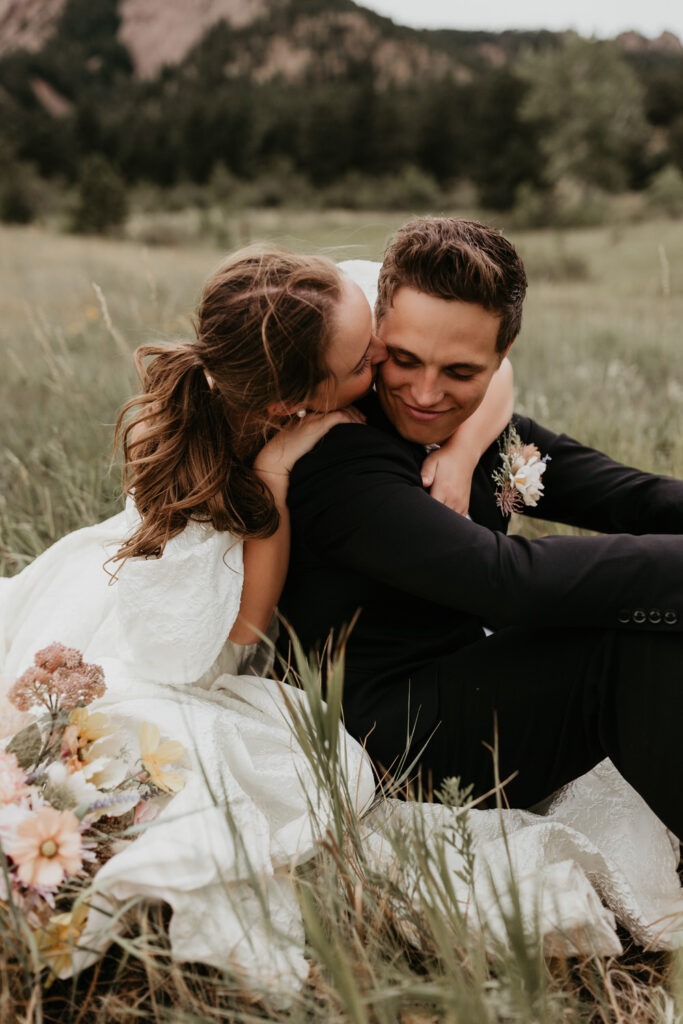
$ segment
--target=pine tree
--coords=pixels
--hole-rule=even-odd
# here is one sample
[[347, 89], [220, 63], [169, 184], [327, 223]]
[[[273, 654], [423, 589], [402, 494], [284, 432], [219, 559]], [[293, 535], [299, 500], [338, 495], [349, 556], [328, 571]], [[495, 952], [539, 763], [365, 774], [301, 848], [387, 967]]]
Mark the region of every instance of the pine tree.
[[74, 228], [77, 232], [88, 233], [103, 233], [124, 223], [127, 213], [127, 197], [124, 183], [105, 157], [100, 154], [93, 154], [84, 160], [80, 177], [78, 202], [74, 216]]

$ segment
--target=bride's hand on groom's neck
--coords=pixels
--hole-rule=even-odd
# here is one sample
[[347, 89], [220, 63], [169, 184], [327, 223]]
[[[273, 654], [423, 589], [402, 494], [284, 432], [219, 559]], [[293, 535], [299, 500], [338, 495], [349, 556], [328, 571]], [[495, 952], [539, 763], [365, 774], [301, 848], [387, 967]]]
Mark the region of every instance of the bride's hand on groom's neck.
[[423, 485], [435, 499], [462, 515], [466, 515], [469, 508], [472, 475], [479, 458], [478, 454], [459, 449], [448, 452], [442, 447], [428, 455], [422, 466], [421, 473]]
[[337, 410], [327, 413], [308, 412], [302, 407], [303, 416], [295, 415], [277, 431], [261, 450], [254, 461], [254, 470], [264, 477], [270, 487], [269, 477], [281, 476], [286, 478], [297, 461], [312, 449], [332, 427], [344, 423], [364, 423], [364, 417], [355, 407], [351, 406], [345, 409]]

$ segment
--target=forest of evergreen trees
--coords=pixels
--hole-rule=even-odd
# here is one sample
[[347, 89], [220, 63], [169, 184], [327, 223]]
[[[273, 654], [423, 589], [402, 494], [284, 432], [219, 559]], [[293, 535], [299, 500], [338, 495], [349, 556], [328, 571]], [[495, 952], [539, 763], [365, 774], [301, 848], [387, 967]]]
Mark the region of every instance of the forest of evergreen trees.
[[[152, 82], [135, 78], [129, 53], [117, 40], [118, 18], [116, 0], [68, 0], [56, 32], [39, 53], [16, 52], [0, 60], [0, 161], [6, 186], [16, 190], [28, 165], [43, 178], [73, 184], [82, 176], [85, 162], [95, 154], [127, 185], [143, 182], [165, 187], [184, 181], [202, 185], [219, 174], [227, 181], [270, 177], [274, 203], [307, 188], [326, 188], [331, 199], [352, 205], [361, 181], [379, 177], [385, 184], [394, 179], [418, 191], [465, 179], [475, 184], [480, 203], [491, 209], [508, 209], [525, 194], [543, 195], [568, 179], [606, 192], [646, 188], [663, 173], [683, 185], [683, 59], [678, 53], [646, 51], [625, 55], [616, 44], [537, 34], [521, 40], [508, 32], [515, 45], [508, 64], [496, 68], [477, 59], [470, 81], [459, 85], [452, 77], [425, 78], [400, 87], [381, 87], [369, 62], [346, 61], [342, 72], [297, 84], [281, 80], [259, 83], [250, 74], [227, 78], [224, 69], [231, 58], [253, 46], [257, 26], [237, 31], [219, 23], [179, 66], [165, 68]], [[70, 103], [70, 112], [59, 117], [49, 113], [37, 99], [32, 83], [38, 78], [48, 83]], [[420, 33], [422, 43], [429, 34], [442, 52], [457, 46], [466, 55], [471, 33]], [[315, 13], [317, 0], [299, 0], [289, 6], [290, 19], [303, 6]], [[286, 14], [281, 24], [267, 30], [287, 32]]]

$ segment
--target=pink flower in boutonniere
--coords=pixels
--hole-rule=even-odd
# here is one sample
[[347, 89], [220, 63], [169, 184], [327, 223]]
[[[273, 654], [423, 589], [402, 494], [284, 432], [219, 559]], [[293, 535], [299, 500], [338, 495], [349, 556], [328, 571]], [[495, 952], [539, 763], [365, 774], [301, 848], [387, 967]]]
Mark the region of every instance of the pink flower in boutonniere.
[[496, 486], [496, 503], [505, 516], [521, 511], [524, 506], [535, 507], [543, 495], [544, 487], [542, 479], [550, 456], [542, 456], [536, 445], [523, 443], [514, 426], [510, 425], [502, 438], [500, 445], [501, 464], [491, 475]]

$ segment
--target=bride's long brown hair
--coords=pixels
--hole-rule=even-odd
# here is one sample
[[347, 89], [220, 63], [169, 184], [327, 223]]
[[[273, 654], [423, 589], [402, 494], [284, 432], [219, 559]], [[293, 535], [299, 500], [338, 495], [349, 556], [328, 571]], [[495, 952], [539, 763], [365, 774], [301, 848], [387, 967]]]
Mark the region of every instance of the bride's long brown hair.
[[206, 284], [195, 322], [196, 340], [171, 347], [143, 346], [134, 354], [143, 392], [125, 404], [116, 424], [115, 446], [122, 444], [124, 457], [123, 488], [134, 497], [142, 523], [117, 552], [115, 561], [138, 556], [159, 557], [169, 539], [180, 533], [190, 520], [205, 521], [238, 537], [267, 537], [275, 531], [280, 518], [269, 490], [252, 470], [253, 459], [274, 427], [267, 407], [278, 401], [290, 405], [304, 401], [327, 376], [326, 355], [341, 289], [341, 274], [332, 262], [322, 257], [303, 257], [274, 248], [254, 247], [239, 251], [226, 261]]

